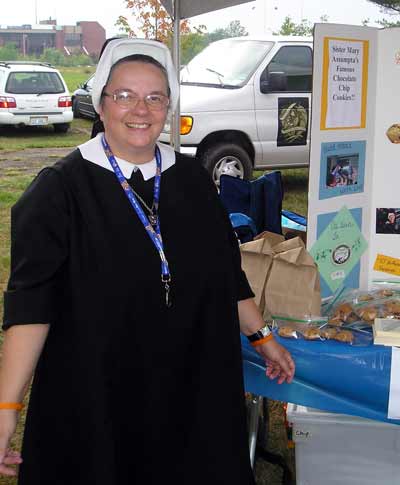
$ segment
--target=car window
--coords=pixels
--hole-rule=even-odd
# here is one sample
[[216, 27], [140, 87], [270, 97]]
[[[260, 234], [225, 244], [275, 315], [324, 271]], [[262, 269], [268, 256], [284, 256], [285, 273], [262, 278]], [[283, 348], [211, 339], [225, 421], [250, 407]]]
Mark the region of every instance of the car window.
[[57, 94], [64, 93], [65, 89], [58, 73], [54, 72], [23, 72], [19, 71], [10, 73], [7, 82], [5, 90], [9, 93], [16, 94], [42, 94], [40, 93]]
[[279, 50], [270, 63], [267, 68], [267, 74], [274, 72], [282, 72], [286, 74], [287, 78], [287, 91], [296, 92], [310, 92], [312, 87], [312, 51], [310, 47], [304, 46], [284, 46]]
[[92, 90], [93, 86], [94, 76], [90, 78], [86, 83], [86, 88], [88, 88], [88, 90]]

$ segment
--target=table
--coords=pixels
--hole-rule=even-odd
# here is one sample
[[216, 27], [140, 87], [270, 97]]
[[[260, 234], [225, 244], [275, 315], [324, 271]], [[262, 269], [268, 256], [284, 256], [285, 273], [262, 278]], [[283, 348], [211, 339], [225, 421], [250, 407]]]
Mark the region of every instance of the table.
[[283, 345], [291, 352], [296, 364], [296, 374], [293, 383], [279, 385], [265, 377], [265, 366], [262, 359], [242, 335], [242, 347], [245, 390], [255, 395], [267, 397], [276, 400], [293, 403], [332, 412], [352, 415], [391, 423], [400, 424], [400, 420], [391, 420], [386, 417], [387, 413], [390, 379], [391, 357], [391, 348], [378, 345], [370, 345], [363, 348], [334, 341], [311, 341], [288, 339], [276, 337], [277, 341]]

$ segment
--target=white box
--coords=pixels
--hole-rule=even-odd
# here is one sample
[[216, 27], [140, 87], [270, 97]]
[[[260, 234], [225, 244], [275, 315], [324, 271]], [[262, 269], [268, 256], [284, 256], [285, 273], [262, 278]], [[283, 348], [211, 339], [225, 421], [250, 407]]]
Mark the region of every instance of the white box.
[[296, 485], [400, 485], [400, 426], [346, 415], [331, 413], [294, 404], [288, 404], [287, 411], [287, 418], [293, 427], [293, 440], [295, 444], [296, 470]]

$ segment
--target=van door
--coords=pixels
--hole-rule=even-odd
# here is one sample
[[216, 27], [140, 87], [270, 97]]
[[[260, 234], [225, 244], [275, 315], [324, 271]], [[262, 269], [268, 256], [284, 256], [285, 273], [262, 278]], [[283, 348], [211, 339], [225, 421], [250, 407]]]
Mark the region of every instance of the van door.
[[262, 160], [256, 160], [255, 164], [257, 168], [304, 165], [309, 164], [309, 135], [310, 129], [309, 116], [311, 105], [312, 71], [312, 50], [311, 45], [282, 45], [266, 67], [261, 68], [254, 80], [256, 119], [258, 134], [262, 149]]

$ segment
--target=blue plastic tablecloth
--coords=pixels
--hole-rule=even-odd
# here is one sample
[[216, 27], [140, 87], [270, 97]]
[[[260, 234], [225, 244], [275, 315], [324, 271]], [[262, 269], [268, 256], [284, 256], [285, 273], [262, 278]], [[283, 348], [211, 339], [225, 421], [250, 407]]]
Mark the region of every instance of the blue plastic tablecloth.
[[279, 384], [266, 378], [264, 361], [249, 344], [246, 338], [242, 336], [242, 346], [245, 389], [249, 392], [276, 400], [298, 404], [327, 411], [363, 417], [380, 421], [400, 424], [400, 420], [389, 420], [387, 416], [391, 362], [391, 348], [378, 345], [359, 347], [333, 341], [323, 341], [323, 342], [275, 338], [290, 351], [296, 363], [296, 373], [294, 381], [290, 384]]

